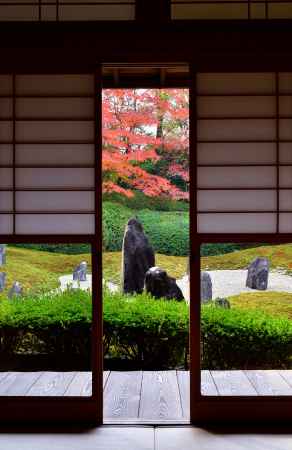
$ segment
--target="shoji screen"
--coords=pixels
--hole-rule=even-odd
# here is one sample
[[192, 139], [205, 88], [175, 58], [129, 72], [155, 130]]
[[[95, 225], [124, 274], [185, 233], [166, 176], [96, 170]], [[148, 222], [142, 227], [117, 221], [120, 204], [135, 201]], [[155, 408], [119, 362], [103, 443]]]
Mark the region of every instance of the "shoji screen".
[[95, 182], [95, 117], [96, 113], [95, 102], [94, 75], [30, 75], [0, 76], [0, 146], [1, 150], [0, 157], [1, 171], [0, 183], [1, 193], [0, 212], [1, 216], [0, 229], [1, 234], [45, 234], [95, 234], [95, 204], [94, 200]]
[[274, 0], [172, 0], [171, 5], [171, 9], [172, 19], [286, 19], [292, 17], [292, 2], [288, 1]]
[[83, 20], [87, 21], [94, 20], [130, 20], [134, 19], [135, 13], [135, 0], [93, 0], [89, 1], [81, 0], [0, 0], [0, 21], [67, 21], [74, 20], [78, 21]]
[[292, 73], [200, 73], [197, 79], [197, 176], [198, 232], [203, 233], [263, 233], [292, 232]]

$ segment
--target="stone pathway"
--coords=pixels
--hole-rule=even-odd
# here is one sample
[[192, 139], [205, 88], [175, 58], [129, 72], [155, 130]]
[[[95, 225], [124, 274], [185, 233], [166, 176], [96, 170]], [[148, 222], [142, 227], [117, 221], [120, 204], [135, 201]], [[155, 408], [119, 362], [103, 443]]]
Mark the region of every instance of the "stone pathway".
[[[245, 292], [264, 292], [262, 291], [256, 291], [245, 286], [247, 274], [247, 270], [215, 270], [213, 271], [207, 271], [211, 276], [213, 287], [213, 299], [220, 297], [226, 297], [239, 294]], [[292, 293], [292, 277], [276, 271], [271, 273], [270, 271], [267, 291], [286, 292]], [[61, 291], [66, 290], [68, 286], [72, 286], [72, 288], [78, 288], [85, 290], [91, 289], [92, 279], [92, 274], [87, 274], [87, 281], [79, 282], [73, 280], [73, 275], [66, 275], [59, 277]], [[187, 302], [189, 302], [189, 284], [188, 277], [184, 276], [183, 278], [177, 280], [178, 285], [182, 291]], [[112, 292], [117, 292], [119, 289], [118, 285], [109, 281], [105, 283]]]

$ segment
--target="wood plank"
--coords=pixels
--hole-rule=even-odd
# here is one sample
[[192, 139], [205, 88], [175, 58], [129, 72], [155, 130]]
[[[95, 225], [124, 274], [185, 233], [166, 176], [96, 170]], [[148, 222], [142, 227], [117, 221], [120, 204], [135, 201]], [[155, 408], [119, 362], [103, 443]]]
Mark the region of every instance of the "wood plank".
[[182, 418], [182, 410], [179, 395], [179, 391], [176, 373], [175, 371], [149, 371], [143, 372], [141, 398], [140, 409], [139, 414], [139, 418], [144, 419], [151, 419], [156, 420]]
[[206, 370], [201, 370], [201, 394], [205, 396], [218, 396], [219, 394], [216, 386], [210, 371]]
[[257, 393], [253, 385], [247, 377], [245, 373], [241, 370], [223, 371], [217, 370], [219, 371], [210, 371], [218, 391], [219, 395], [224, 396], [257, 396]]
[[42, 372], [14, 372], [6, 372], [6, 376], [3, 377], [0, 382], [0, 396], [24, 396], [37, 379], [41, 376]]
[[274, 395], [272, 396], [281, 395], [292, 395], [291, 387], [285, 380], [278, 372], [277, 370], [249, 370], [245, 372], [247, 376], [254, 386], [259, 396], [260, 395]]
[[109, 376], [104, 393], [104, 417], [109, 418], [138, 418], [139, 407], [141, 392], [142, 372], [138, 371], [124, 372], [112, 371]]
[[103, 389], [105, 388], [110, 372], [111, 371], [104, 371], [103, 374]]
[[180, 396], [183, 417], [189, 419], [190, 417], [190, 376], [189, 371], [178, 370], [177, 373], [177, 377]]
[[43, 372], [41, 375], [32, 386], [27, 393], [27, 396], [63, 396], [66, 390], [76, 373], [77, 372]]
[[87, 372], [77, 372], [76, 374], [69, 385], [64, 395], [67, 396], [91, 396], [92, 394], [92, 373], [91, 371]]

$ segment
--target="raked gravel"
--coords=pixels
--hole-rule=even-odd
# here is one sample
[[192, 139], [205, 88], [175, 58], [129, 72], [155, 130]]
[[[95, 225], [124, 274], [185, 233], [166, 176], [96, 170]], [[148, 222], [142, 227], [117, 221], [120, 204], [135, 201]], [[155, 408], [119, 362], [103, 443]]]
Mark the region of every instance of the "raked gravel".
[[[211, 276], [213, 291], [213, 299], [220, 297], [227, 297], [245, 292], [262, 292], [246, 287], [247, 270], [215, 270], [213, 271], [207, 271]], [[268, 286], [267, 291], [288, 292], [292, 292], [292, 277], [276, 271], [272, 271], [269, 273]], [[59, 278], [61, 291], [65, 290], [70, 285], [74, 288], [79, 287], [84, 290], [91, 289], [92, 275], [88, 273], [87, 277], [87, 281], [78, 283], [79, 282], [73, 281], [72, 275], [64, 275]], [[181, 289], [186, 300], [189, 301], [189, 284], [188, 277], [184, 276], [183, 278], [177, 280], [177, 284]], [[118, 286], [111, 282], [107, 282], [107, 287], [114, 292], [118, 290]]]

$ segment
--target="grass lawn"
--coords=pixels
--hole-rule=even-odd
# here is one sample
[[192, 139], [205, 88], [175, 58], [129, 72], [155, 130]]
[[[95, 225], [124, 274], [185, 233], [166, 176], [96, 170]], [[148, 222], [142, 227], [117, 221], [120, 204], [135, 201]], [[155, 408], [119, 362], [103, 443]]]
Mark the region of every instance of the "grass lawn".
[[228, 298], [231, 303], [232, 308], [236, 309], [251, 310], [255, 310], [264, 312], [274, 317], [284, 317], [292, 319], [292, 293], [278, 292], [257, 292], [253, 293], [243, 293], [239, 295], [233, 296]]
[[241, 269], [245, 269], [254, 258], [258, 256], [263, 256], [269, 258], [271, 264], [271, 268], [276, 268], [284, 270], [288, 273], [292, 275], [292, 244], [281, 244], [283, 245], [265, 246], [241, 250], [221, 255], [202, 257], [201, 262], [201, 268], [205, 270]]
[[6, 263], [0, 270], [7, 272], [6, 286], [10, 287], [15, 280], [19, 281], [26, 290], [32, 289], [36, 291], [46, 289], [52, 289], [58, 287], [58, 276], [72, 272], [76, 265], [85, 260], [88, 264], [91, 272], [91, 258], [90, 254], [71, 255], [57, 254], [47, 252], [9, 247], [6, 250], [7, 254]]

